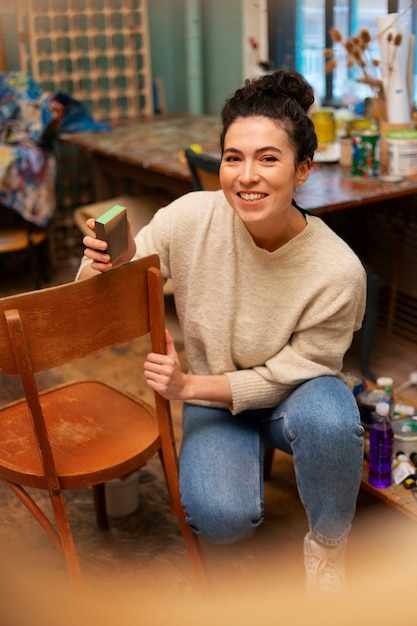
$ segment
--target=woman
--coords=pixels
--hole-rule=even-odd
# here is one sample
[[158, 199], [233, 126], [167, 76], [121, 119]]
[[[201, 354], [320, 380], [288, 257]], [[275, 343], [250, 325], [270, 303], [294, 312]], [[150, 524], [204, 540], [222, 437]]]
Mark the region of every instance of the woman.
[[[263, 520], [263, 459], [265, 448], [278, 448], [293, 455], [298, 488], [311, 528], [303, 541], [307, 588], [311, 591], [327, 592], [341, 589], [344, 578], [344, 548], [355, 510], [362, 469], [363, 432], [353, 396], [340, 377], [344, 355], [363, 317], [365, 301], [365, 273], [356, 255], [317, 217], [306, 214], [293, 201], [294, 191], [306, 181], [318, 141], [308, 112], [313, 102], [313, 90], [297, 72], [281, 70], [244, 84], [225, 104], [222, 112], [220, 192], [191, 192], [158, 211], [150, 224], [129, 240], [128, 252], [114, 266], [151, 253], [159, 253], [163, 275], [173, 279], [177, 312], [181, 324], [189, 366], [188, 374], [182, 371], [172, 339], [167, 332], [168, 355], [149, 354], [145, 364], [146, 383], [165, 397], [183, 401], [183, 440], [180, 453], [180, 478], [183, 503], [190, 526], [211, 541], [228, 544], [248, 536]], [[87, 250], [77, 277], [84, 278], [113, 268], [104, 242], [88, 236], [83, 239]], [[87, 223], [94, 231], [94, 220]]]

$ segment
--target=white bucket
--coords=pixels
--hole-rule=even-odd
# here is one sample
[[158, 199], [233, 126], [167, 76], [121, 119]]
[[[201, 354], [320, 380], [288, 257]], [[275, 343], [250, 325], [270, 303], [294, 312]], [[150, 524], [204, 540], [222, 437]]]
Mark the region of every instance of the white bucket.
[[139, 470], [124, 478], [118, 478], [105, 483], [106, 509], [108, 515], [114, 517], [120, 517], [128, 515], [136, 511], [139, 503]]
[[417, 172], [417, 130], [393, 130], [387, 132], [386, 137], [388, 156], [388, 171], [390, 174], [406, 176], [416, 174]]
[[413, 419], [404, 418], [406, 419], [393, 420], [392, 424], [394, 433], [394, 455], [400, 451], [409, 456], [412, 452], [417, 452], [417, 421]]

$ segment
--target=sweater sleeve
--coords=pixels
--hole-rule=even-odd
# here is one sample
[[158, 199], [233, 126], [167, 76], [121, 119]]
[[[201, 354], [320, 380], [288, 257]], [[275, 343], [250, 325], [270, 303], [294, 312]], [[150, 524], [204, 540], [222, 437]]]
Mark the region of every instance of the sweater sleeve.
[[278, 353], [274, 355], [263, 364], [249, 369], [226, 372], [232, 391], [232, 413], [237, 414], [244, 410], [259, 407], [268, 407], [276, 405], [281, 401], [296, 387], [307, 380], [323, 375], [340, 375], [343, 365], [343, 358], [352, 341], [354, 331], [358, 330], [361, 326], [366, 300], [366, 276], [362, 266], [358, 263], [356, 268], [350, 269], [348, 276], [341, 274], [339, 283], [331, 285], [328, 291], [317, 295], [305, 312], [291, 337]]

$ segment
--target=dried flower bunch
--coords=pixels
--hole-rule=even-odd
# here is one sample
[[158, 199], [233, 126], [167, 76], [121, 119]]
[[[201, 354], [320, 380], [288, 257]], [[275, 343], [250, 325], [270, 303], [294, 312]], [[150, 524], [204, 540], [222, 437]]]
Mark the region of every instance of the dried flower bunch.
[[[369, 85], [373, 90], [379, 90], [383, 87], [379, 69], [380, 63], [378, 59], [372, 57], [369, 47], [373, 40], [368, 30], [364, 28], [357, 35], [344, 40], [342, 35], [338, 29], [331, 29], [330, 34], [331, 38], [334, 43], [340, 43], [344, 48], [346, 55], [346, 64], [348, 68], [356, 66], [361, 70], [362, 74], [357, 80]], [[393, 35], [389, 33], [386, 35], [388, 43], [392, 49], [388, 62], [388, 70], [392, 69], [397, 51], [402, 41], [402, 34]], [[338, 62], [334, 55], [333, 49], [325, 49], [324, 54], [327, 60], [325, 67], [327, 73], [332, 71], [337, 67]], [[376, 38], [380, 38], [383, 34], [379, 33]]]
[[[372, 38], [368, 30], [364, 28], [356, 35], [344, 40], [340, 31], [335, 28], [330, 31], [330, 35], [333, 43], [339, 44], [344, 48], [346, 63], [348, 68], [356, 66], [361, 69], [362, 75], [356, 80], [369, 85], [381, 98], [382, 92], [382, 73], [379, 60], [373, 57], [370, 48], [371, 43], [385, 36], [390, 49], [390, 54], [387, 61], [387, 69], [389, 74], [392, 71], [397, 52], [402, 42], [402, 35], [397, 33], [394, 37], [390, 31], [394, 24], [408, 12], [417, 2], [417, 0], [412, 0], [410, 4], [396, 16], [396, 19], [385, 29]], [[328, 59], [325, 66], [327, 74], [337, 68], [338, 62], [333, 49], [326, 49], [323, 55]]]

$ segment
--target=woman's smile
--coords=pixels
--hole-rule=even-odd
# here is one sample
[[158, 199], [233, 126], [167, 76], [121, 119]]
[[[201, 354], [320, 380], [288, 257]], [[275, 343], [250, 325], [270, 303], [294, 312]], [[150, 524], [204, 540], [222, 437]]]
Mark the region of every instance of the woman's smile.
[[243, 200], [247, 202], [254, 202], [262, 199], [266, 197], [269, 194], [240, 192], [238, 195]]

